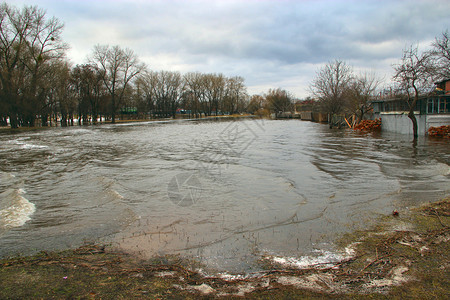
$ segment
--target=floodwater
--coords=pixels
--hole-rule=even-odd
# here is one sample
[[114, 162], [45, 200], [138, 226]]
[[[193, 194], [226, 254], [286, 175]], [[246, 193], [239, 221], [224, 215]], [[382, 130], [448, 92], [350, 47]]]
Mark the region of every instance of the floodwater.
[[236, 273], [254, 272], [261, 269], [260, 258], [271, 257], [279, 261], [302, 263], [339, 260], [344, 254], [333, 244], [343, 233], [369, 227], [379, 216], [397, 209], [402, 212], [423, 202], [438, 200], [449, 194], [450, 162], [449, 141], [421, 138], [415, 146], [409, 136], [386, 134], [362, 134], [346, 130], [330, 130], [326, 125], [297, 120], [246, 120], [167, 121], [82, 127], [56, 128], [31, 131], [0, 131], [0, 256], [77, 247], [86, 242], [107, 243], [116, 248], [147, 258], [157, 255], [176, 254], [198, 260], [209, 271]]

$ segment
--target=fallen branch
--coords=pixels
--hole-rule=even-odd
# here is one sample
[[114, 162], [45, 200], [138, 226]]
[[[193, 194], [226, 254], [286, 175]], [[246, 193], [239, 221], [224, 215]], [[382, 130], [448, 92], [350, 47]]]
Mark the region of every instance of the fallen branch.
[[387, 257], [392, 256], [392, 254], [387, 254], [389, 255], [386, 255], [374, 260], [365, 266], [359, 273], [359, 274], [363, 273], [366, 269], [375, 263]]
[[434, 208], [433, 209], [440, 223], [444, 228], [448, 228], [450, 226], [445, 225], [442, 221], [437, 210]]

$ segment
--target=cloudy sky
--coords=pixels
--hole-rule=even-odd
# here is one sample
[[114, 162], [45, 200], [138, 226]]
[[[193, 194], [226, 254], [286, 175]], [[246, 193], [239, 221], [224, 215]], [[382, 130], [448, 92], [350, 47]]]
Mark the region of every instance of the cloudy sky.
[[65, 24], [63, 39], [72, 46], [67, 56], [75, 64], [84, 62], [96, 44], [119, 45], [124, 48], [131, 48], [153, 70], [164, 70], [185, 72], [196, 71], [207, 73], [222, 73], [228, 76], [243, 76], [250, 94], [261, 94], [272, 88], [280, 87], [289, 91], [301, 99], [309, 95], [308, 87], [316, 72], [323, 65], [335, 59], [344, 60], [358, 72], [374, 72], [388, 82], [392, 74], [392, 64], [398, 62], [404, 48], [412, 44], [419, 44], [420, 49], [426, 50], [435, 38], [450, 27], [450, 0], [407, 0], [403, 1], [387, 0], [317, 0], [252, 0], [248, 1], [206, 0], [162, 1], [148, 0], [10, 0], [6, 2], [19, 7], [26, 5], [36, 5], [46, 10], [49, 17], [55, 16]]

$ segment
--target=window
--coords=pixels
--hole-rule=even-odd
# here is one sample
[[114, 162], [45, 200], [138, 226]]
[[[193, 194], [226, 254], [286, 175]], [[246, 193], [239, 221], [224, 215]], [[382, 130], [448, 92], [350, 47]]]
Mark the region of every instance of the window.
[[441, 114], [450, 113], [450, 99], [448, 98], [441, 97], [439, 98], [428, 99], [427, 106], [427, 113], [430, 114]]
[[430, 114], [434, 113], [434, 100], [437, 100], [435, 99], [428, 99], [427, 113]]
[[449, 113], [450, 111], [450, 101], [449, 99], [442, 98], [440, 99], [439, 108], [439, 112], [437, 113]]

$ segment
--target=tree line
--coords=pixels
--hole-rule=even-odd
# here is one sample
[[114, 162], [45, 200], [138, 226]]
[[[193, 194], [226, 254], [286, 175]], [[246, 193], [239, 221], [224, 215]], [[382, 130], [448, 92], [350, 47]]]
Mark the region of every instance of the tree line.
[[363, 119], [365, 115], [371, 108], [371, 101], [381, 97], [402, 99], [409, 110], [408, 117], [412, 120], [414, 136], [417, 137], [417, 121], [414, 114], [419, 97], [436, 93], [434, 83], [450, 79], [450, 61], [449, 34], [447, 30], [440, 36], [435, 38], [429, 51], [419, 52], [419, 46], [411, 46], [403, 50], [402, 56], [398, 64], [393, 65], [394, 73], [391, 85], [382, 87], [381, 80], [371, 73], [355, 74], [351, 66], [341, 60], [334, 60], [318, 70], [310, 86], [311, 93], [315, 99], [315, 108], [331, 116], [342, 115], [356, 115], [358, 120]]
[[63, 24], [55, 17], [47, 18], [45, 11], [35, 6], [26, 6], [20, 9], [3, 2], [0, 7], [0, 125], [6, 126], [8, 122], [13, 129], [22, 126], [35, 126], [38, 122], [43, 126], [52, 125], [52, 121], [58, 120], [62, 126], [73, 125], [74, 119], [78, 119], [78, 124], [95, 123], [99, 120], [109, 120], [114, 123], [118, 115], [131, 114], [135, 117], [149, 118], [174, 117], [178, 111], [194, 117], [244, 112], [247, 107], [249, 99], [243, 77], [229, 77], [219, 74], [207, 74], [196, 72], [186, 73], [163, 71], [151, 71], [131, 49], [124, 49], [119, 46], [99, 45], [95, 46], [85, 64], [72, 66], [65, 56], [69, 46], [62, 40]]
[[331, 123], [332, 117], [340, 114], [351, 115], [355, 115], [358, 122], [363, 119], [365, 115], [369, 110], [371, 106], [371, 102], [376, 94], [381, 82], [374, 73], [369, 73], [355, 74], [352, 68], [345, 61], [339, 60], [335, 60], [322, 67], [316, 74], [316, 76], [310, 85], [310, 89], [313, 95], [317, 100], [316, 106], [320, 111], [331, 115], [330, 121]]
[[[249, 96], [243, 78], [239, 76], [230, 77], [220, 74], [193, 72], [183, 74], [179, 72], [150, 70], [131, 49], [124, 49], [119, 46], [99, 45], [94, 47], [85, 64], [72, 66], [65, 56], [69, 46], [62, 40], [63, 24], [55, 17], [47, 18], [45, 11], [35, 6], [25, 6], [21, 9], [2, 3], [0, 7], [0, 125], [13, 127], [42, 125], [47, 127], [57, 120], [62, 126], [73, 125], [76, 118], [79, 124], [89, 124], [104, 120], [116, 121], [117, 115], [139, 118], [160, 118], [175, 117], [178, 112], [192, 117], [196, 117], [247, 112], [263, 116], [296, 111], [294, 96], [281, 88], [269, 90], [266, 94]], [[419, 97], [433, 91], [432, 82], [450, 78], [450, 51], [448, 46], [449, 36], [447, 31], [433, 41], [431, 50], [420, 53], [416, 45], [404, 50], [400, 63], [393, 66], [395, 73], [392, 86], [383, 87], [382, 82], [374, 73], [357, 73], [345, 61], [337, 60], [330, 62], [318, 70], [310, 85], [311, 96], [304, 101], [314, 110], [330, 115], [330, 121], [337, 115], [356, 116], [356, 122], [363, 119], [371, 109], [371, 101], [384, 95], [403, 98], [409, 109], [409, 116], [413, 122], [414, 132], [418, 132], [414, 114], [415, 106]]]

